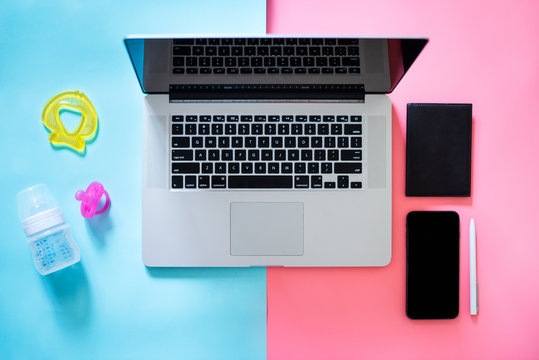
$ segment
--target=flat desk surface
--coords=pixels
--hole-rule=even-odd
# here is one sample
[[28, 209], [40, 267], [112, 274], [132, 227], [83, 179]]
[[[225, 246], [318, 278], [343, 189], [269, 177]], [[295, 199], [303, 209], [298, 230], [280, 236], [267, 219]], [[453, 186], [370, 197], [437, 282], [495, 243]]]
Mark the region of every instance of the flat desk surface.
[[[268, 358], [273, 359], [535, 359], [539, 358], [539, 240], [537, 229], [539, 218], [539, 147], [537, 105], [539, 98], [539, 50], [537, 46], [539, 3], [531, 1], [504, 2], [500, 1], [354, 1], [272, 0], [268, 7], [268, 31], [274, 33], [322, 33], [380, 35], [420, 35], [430, 37], [430, 42], [391, 96], [393, 106], [393, 257], [390, 265], [380, 269], [267, 269], [268, 306]], [[472, 196], [468, 198], [408, 198], [404, 197], [406, 106], [410, 102], [456, 102], [473, 103], [473, 143]], [[405, 316], [405, 217], [410, 210], [457, 210], [461, 219], [460, 313], [455, 321], [411, 321]], [[469, 316], [468, 247], [468, 228], [470, 217], [475, 218], [477, 230], [479, 298], [479, 317]]]
[[[143, 2], [132, 2], [121, 12], [107, 3], [59, 2], [52, 6], [36, 3], [0, 5], [0, 107], [2, 114], [0, 124], [0, 197], [4, 203], [0, 210], [0, 359], [121, 358], [249, 359], [274, 359], [537, 359], [539, 323], [539, 244], [536, 233], [539, 169], [539, 124], [534, 113], [539, 95], [539, 52], [537, 46], [539, 5], [532, 1], [454, 1], [450, 2], [334, 0], [269, 0], [267, 6], [268, 33], [395, 35], [417, 35], [430, 37], [429, 44], [393, 94], [393, 262], [385, 268], [305, 269], [146, 269], [141, 262], [140, 233], [140, 115], [142, 97], [121, 42], [121, 36], [128, 33], [168, 33], [185, 31], [181, 25], [175, 27], [171, 14], [192, 13], [191, 2], [167, 2], [158, 8]], [[404, 197], [406, 103], [411, 102], [471, 102], [474, 106], [472, 197], [416, 199]], [[405, 317], [405, 215], [412, 210], [436, 210], [455, 209], [461, 217], [461, 313], [455, 321], [411, 321]], [[16, 213], [15, 192], [40, 181], [48, 184], [60, 202], [83, 254], [81, 264], [44, 279], [34, 270]], [[68, 88], [84, 90], [94, 102], [101, 120], [99, 135], [83, 158], [67, 150], [52, 150], [40, 120], [41, 109], [49, 97]], [[94, 180], [102, 181], [111, 193], [112, 205], [108, 216], [84, 222], [73, 198], [75, 191]], [[467, 227], [471, 216], [476, 220], [478, 239], [479, 317], [469, 317]], [[249, 0], [230, 5], [249, 15], [262, 9], [248, 7]], [[216, 2], [210, 2], [211, 20], [220, 9]], [[208, 21], [209, 32], [219, 32], [220, 25]], [[58, 19], [53, 16], [54, 8], [64, 8]], [[113, 52], [109, 59], [101, 54], [104, 50]], [[70, 42], [69, 48], [54, 41]]]

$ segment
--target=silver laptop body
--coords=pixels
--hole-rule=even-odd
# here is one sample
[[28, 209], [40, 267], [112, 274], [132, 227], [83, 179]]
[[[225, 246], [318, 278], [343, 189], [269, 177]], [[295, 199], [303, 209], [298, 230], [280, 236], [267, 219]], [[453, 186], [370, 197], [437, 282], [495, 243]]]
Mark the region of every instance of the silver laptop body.
[[142, 216], [143, 262], [148, 266], [169, 267], [252, 266], [385, 266], [391, 262], [391, 226], [391, 102], [386, 94], [392, 90], [426, 43], [426, 39], [387, 39], [299, 37], [161, 37], [131, 36], [125, 43], [145, 96], [143, 104]]

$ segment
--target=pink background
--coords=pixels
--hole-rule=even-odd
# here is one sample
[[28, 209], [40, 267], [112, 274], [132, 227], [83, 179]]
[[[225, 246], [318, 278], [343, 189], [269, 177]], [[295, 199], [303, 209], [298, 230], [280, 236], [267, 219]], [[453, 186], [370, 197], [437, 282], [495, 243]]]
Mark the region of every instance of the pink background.
[[[268, 0], [268, 33], [313, 34], [409, 35], [430, 37], [430, 43], [391, 96], [393, 105], [393, 256], [391, 264], [385, 268], [267, 269], [268, 307], [268, 359], [539, 359], [539, 237], [537, 233], [539, 193], [539, 24], [539, 1], [458, 1]], [[406, 106], [407, 102], [473, 102], [473, 145], [472, 198], [408, 198], [404, 197]], [[461, 218], [460, 314], [456, 320], [412, 321], [405, 316], [405, 215], [412, 210], [436, 210], [455, 209]], [[471, 216], [477, 221], [478, 241], [479, 317], [470, 317], [468, 269], [468, 225]]]

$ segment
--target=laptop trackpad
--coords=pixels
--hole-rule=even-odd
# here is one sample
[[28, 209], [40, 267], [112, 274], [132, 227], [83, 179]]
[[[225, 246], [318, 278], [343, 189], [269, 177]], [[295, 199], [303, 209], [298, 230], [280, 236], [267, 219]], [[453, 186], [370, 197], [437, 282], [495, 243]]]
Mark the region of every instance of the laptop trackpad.
[[303, 203], [231, 203], [231, 255], [240, 255], [244, 256], [251, 255], [303, 255], [304, 217]]

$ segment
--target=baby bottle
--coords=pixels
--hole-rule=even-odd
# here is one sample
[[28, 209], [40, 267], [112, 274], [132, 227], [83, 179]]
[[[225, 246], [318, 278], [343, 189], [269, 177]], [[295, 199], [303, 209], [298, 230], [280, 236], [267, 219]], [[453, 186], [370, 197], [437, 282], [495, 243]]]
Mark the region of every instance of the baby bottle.
[[19, 214], [28, 243], [32, 251], [33, 259], [35, 267], [42, 275], [46, 275], [76, 263], [80, 260], [79, 247], [72, 238], [69, 225], [65, 223], [64, 217], [55, 200], [44, 183], [20, 191], [17, 195]]

